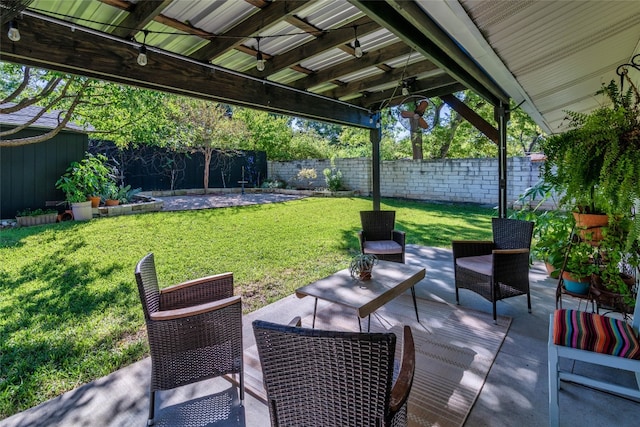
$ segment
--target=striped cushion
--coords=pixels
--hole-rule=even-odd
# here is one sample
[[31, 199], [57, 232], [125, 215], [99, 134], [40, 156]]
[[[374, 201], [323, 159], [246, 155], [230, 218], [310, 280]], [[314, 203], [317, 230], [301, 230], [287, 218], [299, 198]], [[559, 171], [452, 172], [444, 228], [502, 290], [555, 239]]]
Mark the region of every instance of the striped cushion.
[[575, 310], [563, 310], [555, 310], [553, 330], [553, 336], [554, 344], [627, 358], [640, 359], [640, 346], [637, 335], [629, 324], [621, 320], [593, 313], [589, 313]]

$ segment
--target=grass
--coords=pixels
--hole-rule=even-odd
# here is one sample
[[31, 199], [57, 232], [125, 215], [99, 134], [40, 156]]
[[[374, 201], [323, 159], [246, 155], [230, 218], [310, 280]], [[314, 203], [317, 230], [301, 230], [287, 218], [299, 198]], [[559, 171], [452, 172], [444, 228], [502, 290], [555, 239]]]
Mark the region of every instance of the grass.
[[[285, 203], [182, 212], [162, 212], [100, 219], [87, 222], [68, 222], [0, 231], [0, 396], [0, 419], [26, 409], [145, 357], [148, 353], [142, 311], [133, 274], [136, 262], [148, 252], [155, 252], [160, 287], [211, 274], [230, 271], [234, 273], [237, 294], [242, 295], [244, 312], [250, 312], [292, 293], [295, 289], [348, 266], [350, 257], [358, 252], [359, 210], [371, 209], [371, 200], [362, 198], [309, 198]], [[491, 237], [491, 209], [429, 204], [412, 201], [383, 200], [382, 209], [396, 209], [397, 228], [407, 231], [407, 243], [450, 248], [451, 239], [486, 239]]]

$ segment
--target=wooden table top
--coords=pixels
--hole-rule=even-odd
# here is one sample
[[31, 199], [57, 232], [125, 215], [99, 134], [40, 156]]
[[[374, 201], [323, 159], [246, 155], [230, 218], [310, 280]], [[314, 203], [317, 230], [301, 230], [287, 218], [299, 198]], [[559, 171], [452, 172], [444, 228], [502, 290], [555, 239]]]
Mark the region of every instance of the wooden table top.
[[360, 318], [364, 318], [388, 302], [409, 289], [425, 277], [425, 268], [387, 261], [378, 261], [372, 272], [372, 280], [362, 281], [351, 277], [349, 269], [345, 269], [296, 290], [296, 296], [300, 298], [311, 296], [355, 309]]

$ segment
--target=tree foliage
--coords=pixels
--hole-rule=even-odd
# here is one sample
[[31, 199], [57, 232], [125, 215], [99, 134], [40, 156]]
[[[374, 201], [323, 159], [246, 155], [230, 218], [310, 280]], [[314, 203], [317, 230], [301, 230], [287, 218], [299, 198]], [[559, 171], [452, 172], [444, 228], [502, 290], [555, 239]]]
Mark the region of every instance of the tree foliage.
[[175, 142], [174, 148], [183, 149], [192, 153], [201, 153], [204, 157], [204, 165], [203, 188], [208, 189], [210, 166], [222, 169], [223, 176], [229, 167], [229, 158], [240, 154], [239, 148], [246, 148], [246, 140], [247, 132], [243, 121], [233, 119], [233, 112], [230, 106], [199, 99], [187, 98], [179, 98], [177, 102], [177, 108], [172, 119], [176, 124], [175, 133], [171, 139]]
[[[46, 141], [68, 127], [70, 122], [80, 125], [92, 136], [102, 139], [109, 139], [121, 146], [144, 144], [163, 145], [172, 127], [169, 121], [171, 101], [175, 96], [150, 90], [100, 81], [93, 79], [19, 65], [0, 62], [0, 113], [5, 114], [18, 112], [29, 113], [28, 117], [22, 125], [2, 132], [0, 146], [14, 146], [30, 144]], [[47, 112], [57, 114], [57, 125], [51, 129], [43, 129], [39, 135], [25, 138], [17, 136], [19, 131], [28, 127]]]

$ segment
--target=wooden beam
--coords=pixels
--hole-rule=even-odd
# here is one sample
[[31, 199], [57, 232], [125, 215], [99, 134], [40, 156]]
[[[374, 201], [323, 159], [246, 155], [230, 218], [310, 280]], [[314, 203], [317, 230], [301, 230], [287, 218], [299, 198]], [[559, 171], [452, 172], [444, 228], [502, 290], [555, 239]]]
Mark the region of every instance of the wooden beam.
[[[466, 56], [460, 49], [455, 56], [442, 49], [435, 40], [439, 37], [450, 38], [445, 34], [428, 33], [424, 27], [417, 27], [413, 24], [415, 17], [410, 20], [401, 14], [403, 2], [393, 5], [386, 2], [358, 0], [348, 0], [374, 20], [397, 36], [406, 43], [462, 83], [486, 99], [493, 105], [498, 105], [501, 100], [508, 101], [508, 97], [503, 94], [499, 96], [495, 93], [497, 86], [488, 87], [481, 83], [466, 67], [461, 61], [461, 56]], [[431, 20], [421, 9], [419, 13], [421, 22]], [[408, 4], [413, 2], [405, 2]]]
[[363, 69], [370, 66], [376, 66], [383, 64], [387, 61], [409, 54], [413, 49], [400, 42], [374, 51], [365, 52], [362, 58], [350, 58], [349, 60], [321, 70], [314, 73], [305, 78], [298, 80], [291, 84], [294, 87], [301, 89], [308, 89], [320, 84]]
[[297, 48], [280, 55], [275, 55], [272, 60], [266, 62], [264, 71], [250, 70], [248, 74], [258, 77], [264, 77], [275, 73], [328, 50], [333, 49], [337, 46], [353, 39], [354, 35], [352, 27], [358, 24], [358, 33], [362, 35], [370, 33], [380, 28], [378, 24], [372, 21], [367, 17], [363, 17], [340, 28], [332, 30], [318, 38]]
[[361, 92], [370, 88], [390, 83], [397, 82], [402, 78], [408, 78], [423, 73], [438, 69], [429, 61], [425, 60], [403, 67], [398, 67], [389, 72], [383, 72], [367, 78], [350, 82], [339, 88], [334, 89], [326, 94], [333, 98], [339, 98], [347, 96], [357, 92]]
[[0, 55], [4, 61], [13, 62], [120, 83], [253, 108], [295, 116], [371, 129], [370, 114], [368, 110], [324, 97], [247, 76], [154, 48], [148, 47], [148, 66], [142, 67], [136, 64], [137, 50], [135, 45], [117, 38], [100, 34], [96, 31], [77, 27], [72, 31], [70, 24], [31, 12], [24, 12], [22, 21], [20, 42], [10, 42], [3, 26], [0, 36]]
[[[418, 95], [426, 98], [430, 98], [450, 94], [467, 89], [465, 86], [449, 76], [439, 76], [440, 82], [436, 82], [436, 77], [427, 80], [426, 84], [414, 83], [413, 88], [410, 95]], [[381, 92], [371, 93], [364, 93], [362, 97], [356, 100], [348, 101], [354, 103], [366, 108], [377, 110], [391, 106], [399, 105], [407, 96], [401, 94], [400, 88], [393, 88]]]
[[126, 39], [131, 39], [159, 14], [164, 9], [173, 1], [171, 0], [165, 0], [161, 1], [151, 0], [140, 0], [130, 10], [128, 15], [115, 29], [112, 34]]
[[444, 95], [439, 97], [448, 105], [465, 119], [496, 144], [499, 144], [499, 138], [498, 129], [494, 127], [469, 107], [453, 95]]

